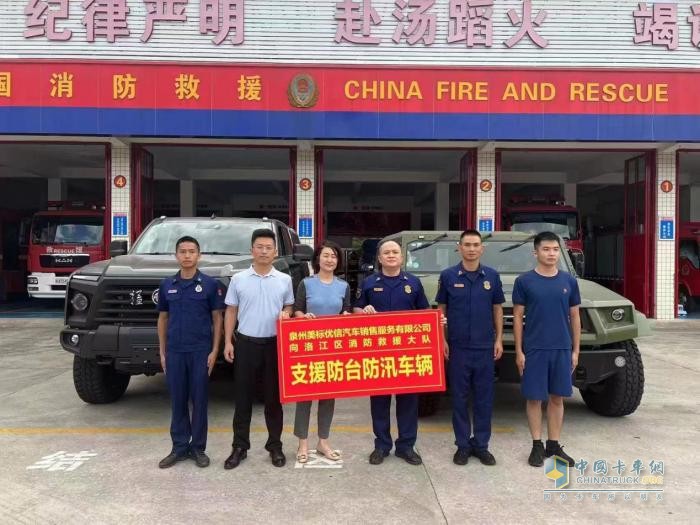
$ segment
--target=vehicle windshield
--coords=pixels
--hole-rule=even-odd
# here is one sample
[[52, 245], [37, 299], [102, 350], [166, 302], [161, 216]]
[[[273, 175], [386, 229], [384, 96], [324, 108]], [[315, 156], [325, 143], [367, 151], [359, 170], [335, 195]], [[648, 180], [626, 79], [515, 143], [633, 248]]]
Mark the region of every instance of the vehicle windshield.
[[[532, 238], [525, 241], [503, 241], [485, 240], [484, 245], [484, 252], [481, 260], [482, 264], [493, 268], [500, 273], [507, 273], [520, 274], [534, 269], [536, 262], [533, 252]], [[453, 240], [438, 241], [430, 246], [431, 240], [413, 241], [407, 245], [406, 270], [412, 272], [438, 273], [448, 267], [458, 264], [462, 259], [457, 247], [457, 243]], [[563, 271], [570, 272], [569, 268], [565, 262], [566, 252], [562, 249], [562, 256], [557, 267]]]
[[515, 229], [515, 225], [524, 224], [543, 223], [549, 225], [555, 224], [560, 225], [562, 233], [555, 231], [554, 232], [567, 239], [578, 239], [579, 233], [578, 214], [575, 212], [548, 212], [528, 211], [526, 212], [519, 212], [513, 213], [510, 217], [511, 230], [516, 231], [530, 231], [528, 230]]
[[552, 232], [563, 238], [569, 238], [570, 233], [568, 227], [565, 225], [553, 223], [535, 222], [523, 222], [523, 223], [512, 224], [511, 231], [515, 231], [527, 233], [534, 235], [543, 232]]
[[145, 231], [134, 246], [131, 254], [175, 254], [175, 246], [178, 239], [184, 236], [190, 236], [196, 239], [200, 245], [200, 249], [203, 254], [250, 254], [252, 232], [257, 228], [266, 227], [259, 222], [215, 221], [202, 218], [202, 222], [189, 221], [185, 222], [167, 221], [154, 224]]
[[31, 232], [32, 244], [46, 245], [51, 244], [63, 244], [100, 245], [103, 241], [103, 225], [104, 219], [100, 217], [80, 216], [47, 216], [43, 215], [35, 217], [32, 222]]

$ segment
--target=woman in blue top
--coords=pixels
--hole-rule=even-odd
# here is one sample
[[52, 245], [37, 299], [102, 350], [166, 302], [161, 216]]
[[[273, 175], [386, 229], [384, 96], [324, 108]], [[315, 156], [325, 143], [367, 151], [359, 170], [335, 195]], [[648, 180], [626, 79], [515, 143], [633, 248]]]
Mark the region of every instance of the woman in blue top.
[[[346, 314], [351, 312], [350, 292], [348, 283], [333, 274], [341, 264], [341, 248], [333, 242], [325, 241], [314, 250], [313, 262], [314, 276], [305, 278], [299, 285], [293, 310], [295, 317], [315, 318], [316, 316]], [[325, 399], [318, 402], [318, 432], [319, 440], [316, 450], [318, 454], [334, 461], [340, 460], [341, 456], [339, 452], [331, 448], [327, 441], [334, 412], [335, 399]], [[295, 418], [294, 433], [299, 439], [297, 459], [300, 463], [306, 463], [308, 459], [308, 434], [311, 406], [311, 401], [297, 403]]]

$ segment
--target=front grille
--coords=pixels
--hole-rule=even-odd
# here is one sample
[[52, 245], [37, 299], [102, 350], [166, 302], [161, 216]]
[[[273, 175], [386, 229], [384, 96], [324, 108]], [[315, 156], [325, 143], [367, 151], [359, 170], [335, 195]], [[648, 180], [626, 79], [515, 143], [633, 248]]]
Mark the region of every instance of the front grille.
[[[582, 329], [582, 333], [593, 332], [593, 327], [590, 318], [587, 313], [586, 309], [580, 308], [580, 314]], [[504, 331], [512, 332], [513, 328], [513, 309], [509, 307], [504, 307]], [[524, 315], [523, 324], [525, 326], [526, 320]]]
[[40, 263], [43, 268], [78, 268], [87, 265], [90, 261], [90, 254], [42, 254], [40, 257]]
[[108, 324], [124, 326], [135, 325], [139, 326], [156, 324], [158, 315], [157, 307], [152, 298], [153, 292], [159, 288], [159, 281], [143, 282], [136, 284], [114, 284], [107, 282], [101, 295], [102, 299], [98, 307], [95, 320], [96, 324]]

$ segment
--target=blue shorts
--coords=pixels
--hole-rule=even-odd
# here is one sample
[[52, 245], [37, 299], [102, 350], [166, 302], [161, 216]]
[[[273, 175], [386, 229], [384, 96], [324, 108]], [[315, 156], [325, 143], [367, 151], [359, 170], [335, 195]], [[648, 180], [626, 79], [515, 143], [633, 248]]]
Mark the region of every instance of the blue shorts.
[[521, 391], [525, 399], [547, 401], [550, 394], [565, 397], [572, 397], [573, 390], [572, 385], [571, 350], [525, 350], [525, 366], [523, 375], [521, 379]]

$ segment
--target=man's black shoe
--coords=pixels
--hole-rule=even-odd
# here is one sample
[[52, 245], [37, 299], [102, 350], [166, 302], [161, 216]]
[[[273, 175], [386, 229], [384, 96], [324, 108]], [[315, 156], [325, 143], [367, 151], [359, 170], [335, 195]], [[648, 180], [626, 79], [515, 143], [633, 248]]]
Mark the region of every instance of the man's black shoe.
[[398, 457], [404, 459], [408, 463], [412, 465], [418, 465], [422, 464], [422, 459], [413, 449], [409, 449], [405, 451], [396, 451], [395, 454]]
[[237, 467], [243, 459], [244, 460], [247, 456], [247, 451], [239, 447], [234, 447], [230, 456], [225, 460], [224, 467], [225, 469], [229, 470]]
[[480, 450], [472, 450], [471, 455], [478, 458], [483, 465], [492, 466], [496, 464], [496, 460], [494, 456], [486, 449]]
[[563, 447], [558, 444], [552, 447], [548, 447], [545, 452], [545, 457], [550, 457], [556, 455], [568, 462], [569, 467], [574, 467], [575, 463], [575, 460], [563, 451]]
[[191, 458], [195, 461], [196, 465], [201, 468], [209, 466], [210, 460], [208, 456], [202, 451], [196, 450], [192, 450], [190, 454]]
[[463, 448], [459, 448], [456, 452], [453, 457], [453, 462], [457, 465], [463, 466], [467, 464], [470, 454], [470, 450]]
[[381, 464], [384, 460], [384, 458], [388, 456], [389, 452], [380, 449], [376, 449], [369, 455], [369, 463], [373, 465], [377, 465]]
[[283, 467], [286, 463], [286, 458], [284, 454], [281, 449], [274, 449], [270, 451], [270, 455], [272, 464], [276, 467]]
[[536, 467], [541, 467], [544, 462], [544, 457], [545, 451], [543, 443], [540, 441], [534, 443], [530, 454], [528, 460], [529, 465]]
[[179, 454], [174, 451], [172, 451], [169, 455], [162, 459], [159, 463], [159, 468], [163, 469], [171, 467], [177, 463], [186, 459], [189, 457], [188, 454]]

